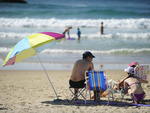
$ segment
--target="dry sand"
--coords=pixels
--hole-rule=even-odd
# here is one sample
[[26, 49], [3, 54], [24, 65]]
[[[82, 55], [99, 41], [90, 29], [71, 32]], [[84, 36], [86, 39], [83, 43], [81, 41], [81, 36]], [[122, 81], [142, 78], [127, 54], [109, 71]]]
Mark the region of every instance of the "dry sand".
[[[60, 99], [63, 99], [60, 101], [55, 101], [53, 100], [57, 98], [56, 97], [54, 93], [44, 72], [42, 71], [0, 71], [0, 113], [106, 113], [139, 113], [149, 113], [150, 111], [150, 107], [141, 107], [129, 106], [123, 103], [131, 103], [130, 97], [129, 96], [125, 96], [125, 100], [122, 102], [119, 101], [120, 104], [108, 105], [104, 104], [105, 100], [107, 100], [107, 98], [101, 98], [102, 102], [101, 104], [92, 104], [92, 101], [86, 105], [72, 102], [72, 103], [69, 101], [71, 97], [71, 94], [68, 87], [68, 80], [71, 72], [69, 71], [48, 71], [49, 75], [56, 90], [58, 94]], [[108, 79], [112, 79], [117, 81], [125, 76], [125, 73], [121, 70], [112, 70], [114, 71], [108, 70], [110, 71], [106, 71], [107, 77]], [[145, 91], [147, 95], [144, 101], [150, 104], [150, 83], [143, 85]]]

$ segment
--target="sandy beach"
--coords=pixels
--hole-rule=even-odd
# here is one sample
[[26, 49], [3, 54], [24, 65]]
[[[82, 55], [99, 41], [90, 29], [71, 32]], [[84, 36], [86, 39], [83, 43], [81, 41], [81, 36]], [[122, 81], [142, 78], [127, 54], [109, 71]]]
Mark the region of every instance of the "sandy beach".
[[[95, 113], [105, 113], [103, 112], [112, 113], [126, 113], [124, 112], [133, 113], [147, 113], [150, 111], [150, 107], [139, 107], [126, 105], [125, 103], [131, 103], [130, 97], [129, 96], [125, 96], [123, 102], [119, 101], [117, 102], [121, 104], [108, 105], [103, 103], [107, 101], [107, 98], [101, 98], [101, 104], [92, 104], [92, 102], [85, 105], [85, 104], [70, 102], [71, 94], [68, 87], [69, 87], [68, 82], [71, 71], [48, 71], [50, 79], [55, 87], [56, 91], [58, 95], [61, 100], [59, 101], [55, 101], [56, 97], [51, 86], [50, 85], [48, 80], [44, 72], [42, 71], [7, 71], [1, 70], [0, 73], [0, 113], [77, 113], [90, 113], [88, 112]], [[106, 70], [106, 74], [108, 79], [112, 79], [117, 81], [125, 76], [125, 73], [121, 70]], [[144, 89], [147, 95], [145, 99], [146, 103], [150, 104], [150, 83], [146, 84], [143, 84]]]
[[[95, 57], [93, 61], [95, 71], [101, 69], [105, 70], [106, 78], [109, 80], [113, 80], [118, 81], [127, 76], [123, 69], [127, 67], [130, 62], [137, 62], [141, 65], [148, 65], [150, 68], [150, 0], [26, 0], [28, 4], [10, 3], [0, 3], [0, 113], [150, 113], [150, 73], [149, 74], [149, 83], [145, 84], [142, 84], [144, 90], [146, 94], [145, 100], [143, 101], [144, 105], [149, 105], [149, 106], [135, 106], [131, 105], [132, 101], [130, 96], [125, 95], [123, 100], [121, 100], [121, 93], [114, 94], [114, 101], [111, 99], [108, 105], [108, 97], [102, 97], [99, 103], [97, 103], [87, 97], [87, 105], [81, 97], [78, 101], [71, 101], [71, 97], [72, 95], [69, 89], [69, 81], [72, 69], [76, 60], [82, 59], [84, 51], [90, 51]], [[48, 70], [48, 75], [54, 86], [59, 99], [57, 97], [43, 69]], [[70, 31], [66, 32], [64, 40], [64, 34], [63, 34], [67, 27], [71, 27]], [[78, 27], [81, 32], [81, 37], [78, 41]], [[101, 24], [103, 21], [103, 34], [101, 34]], [[6, 64], [15, 64], [11, 66], [1, 66]], [[13, 1], [11, 0], [0, 0], [1, 1]], [[55, 34], [59, 32], [59, 36]]]

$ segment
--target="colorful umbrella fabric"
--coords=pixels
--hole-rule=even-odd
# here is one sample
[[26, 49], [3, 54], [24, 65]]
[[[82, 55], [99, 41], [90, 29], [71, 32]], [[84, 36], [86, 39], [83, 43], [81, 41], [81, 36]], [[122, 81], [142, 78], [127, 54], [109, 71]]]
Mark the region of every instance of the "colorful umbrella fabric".
[[65, 37], [65, 36], [66, 35], [57, 33], [51, 32], [43, 32], [39, 33], [33, 34], [23, 39], [16, 44], [11, 50], [8, 54], [5, 60], [4, 61], [3, 66], [9, 65], [13, 65], [14, 63], [19, 62], [27, 58], [36, 54], [36, 48], [37, 48], [43, 45], [53, 41], [55, 40], [59, 40]]

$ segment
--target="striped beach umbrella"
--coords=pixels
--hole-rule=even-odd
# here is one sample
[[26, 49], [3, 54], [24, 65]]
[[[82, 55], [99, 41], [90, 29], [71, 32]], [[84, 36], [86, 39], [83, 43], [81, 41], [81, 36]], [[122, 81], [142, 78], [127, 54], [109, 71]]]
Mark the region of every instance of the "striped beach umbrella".
[[[56, 40], [60, 40], [64, 38], [65, 36], [66, 35], [62, 34], [51, 32], [43, 32], [39, 33], [33, 34], [23, 39], [16, 44], [10, 51], [4, 61], [3, 66], [12, 65], [25, 59], [34, 55], [36, 55], [38, 48], [39, 48], [46, 44]], [[57, 98], [58, 100], [58, 96], [54, 87], [50, 79], [49, 75], [44, 66], [40, 61], [40, 63], [48, 79], [50, 84], [52, 87]]]

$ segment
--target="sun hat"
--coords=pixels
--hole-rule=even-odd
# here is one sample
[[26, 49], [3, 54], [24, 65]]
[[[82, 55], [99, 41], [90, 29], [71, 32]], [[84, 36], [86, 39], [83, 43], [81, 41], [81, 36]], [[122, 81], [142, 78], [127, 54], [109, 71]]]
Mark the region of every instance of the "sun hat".
[[83, 54], [83, 58], [85, 58], [89, 56], [90, 57], [95, 58], [95, 56], [89, 51], [85, 51]]
[[127, 65], [131, 66], [135, 66], [140, 64], [137, 62], [131, 62], [131, 63]]
[[124, 68], [124, 71], [131, 74], [134, 74], [134, 68], [129, 66], [129, 68], [128, 66], [125, 70]]

